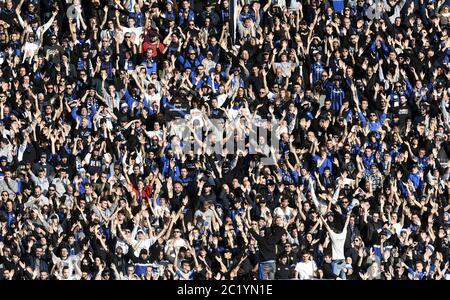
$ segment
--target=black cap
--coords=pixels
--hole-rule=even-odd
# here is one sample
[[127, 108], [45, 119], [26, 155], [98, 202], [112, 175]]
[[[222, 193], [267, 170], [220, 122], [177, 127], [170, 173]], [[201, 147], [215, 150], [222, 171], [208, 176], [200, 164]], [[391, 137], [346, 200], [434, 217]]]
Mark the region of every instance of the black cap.
[[203, 185], [203, 188], [212, 187], [212, 186], [208, 181], [204, 183], [206, 184]]

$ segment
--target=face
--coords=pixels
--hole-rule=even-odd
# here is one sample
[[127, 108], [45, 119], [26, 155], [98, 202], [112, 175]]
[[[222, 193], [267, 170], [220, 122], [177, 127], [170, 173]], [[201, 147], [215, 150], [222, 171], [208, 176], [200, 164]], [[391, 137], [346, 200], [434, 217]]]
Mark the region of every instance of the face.
[[134, 267], [131, 266], [127, 268], [127, 273], [130, 275], [134, 273]]
[[379, 219], [379, 214], [378, 213], [374, 213], [373, 215], [373, 219], [376, 223]]
[[47, 280], [48, 278], [48, 273], [44, 271], [43, 271], [41, 272], [40, 273], [40, 280]]
[[61, 251], [61, 257], [66, 258], [68, 255], [68, 250], [65, 248], [64, 247]]
[[303, 261], [309, 261], [310, 257], [310, 254], [308, 253], [304, 253], [302, 256]]

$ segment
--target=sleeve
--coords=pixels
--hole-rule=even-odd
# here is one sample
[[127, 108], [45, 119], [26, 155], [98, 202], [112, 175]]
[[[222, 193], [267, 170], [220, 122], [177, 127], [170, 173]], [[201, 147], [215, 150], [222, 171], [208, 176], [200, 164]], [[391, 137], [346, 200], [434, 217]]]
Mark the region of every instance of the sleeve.
[[340, 190], [340, 186], [338, 186], [334, 194], [333, 193], [332, 204], [336, 204], [337, 201], [339, 196]]
[[178, 62], [181, 64], [179, 65], [184, 65], [185, 61], [185, 60], [184, 56], [180, 55], [179, 57], [178, 55]]
[[124, 95], [128, 105], [130, 108], [131, 110], [132, 105], [134, 101], [134, 100], [129, 93], [128, 88], [125, 93], [125, 95]]
[[138, 229], [138, 227], [136, 224], [133, 228], [133, 230], [131, 234], [131, 241], [136, 241], [136, 237]]
[[55, 18], [53, 15], [49, 20], [48, 22], [41, 26], [41, 33], [47, 31], [49, 29], [53, 22]]
[[320, 203], [318, 201], [316, 194], [315, 195], [314, 185], [311, 185], [311, 197], [313, 201], [313, 202], [317, 209], [319, 209]]
[[78, 119], [78, 115], [77, 114], [78, 109], [79, 108], [75, 107], [71, 110], [71, 115], [74, 120], [76, 121]]
[[383, 125], [385, 121], [387, 116], [386, 113], [383, 113], [380, 117], [379, 123], [381, 127]]
[[33, 174], [35, 173], [31, 173], [30, 176], [32, 181], [36, 184], [38, 184], [38, 182], [37, 177]]
[[153, 114], [153, 110], [150, 105], [149, 100], [146, 95], [145, 97], [144, 95], [144, 99], [143, 101], [144, 105], [149, 111], [149, 115], [152, 115]]
[[16, 193], [18, 192], [18, 185], [17, 181], [13, 180], [11, 180], [10, 183], [10, 187], [13, 192]]
[[253, 228], [250, 228], [249, 231], [258, 243], [262, 240], [262, 237], [258, 234], [256, 232]]
[[360, 118], [362, 123], [362, 127], [365, 127], [367, 122], [367, 121], [363, 113], [361, 112], [358, 113], [358, 114]]

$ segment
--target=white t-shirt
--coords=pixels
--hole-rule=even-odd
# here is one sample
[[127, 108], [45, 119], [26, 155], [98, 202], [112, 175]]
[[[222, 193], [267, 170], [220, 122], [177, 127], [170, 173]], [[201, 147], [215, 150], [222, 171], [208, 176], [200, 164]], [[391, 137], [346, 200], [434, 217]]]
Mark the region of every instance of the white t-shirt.
[[126, 255], [128, 253], [129, 249], [129, 247], [127, 243], [122, 240], [118, 239], [116, 243], [116, 248], [120, 246], [123, 250], [123, 254]]
[[300, 274], [299, 275], [300, 280], [306, 280], [313, 279], [314, 277], [314, 272], [317, 271], [317, 267], [315, 262], [312, 260], [308, 262], [300, 262], [296, 264], [295, 271]]
[[394, 223], [396, 224], [391, 224], [391, 226], [394, 230], [395, 228], [395, 231], [398, 237], [399, 236], [400, 236], [402, 228], [402, 225], [399, 223]]
[[344, 231], [338, 234], [333, 232], [330, 232], [330, 238], [332, 242], [332, 259], [335, 260], [343, 260], [345, 259], [344, 250], [344, 246], [346, 238], [347, 233], [347, 229], [344, 230]]
[[284, 218], [285, 221], [287, 222], [291, 216], [294, 209], [290, 207], [286, 207], [284, 211], [281, 207], [277, 207], [274, 211], [274, 215], [277, 216]]
[[134, 256], [139, 257], [140, 251], [143, 249], [149, 250], [149, 249], [156, 241], [156, 237], [154, 236], [150, 237], [150, 238], [142, 240], [142, 242], [137, 240], [136, 241], [134, 247], [136, 247], [134, 252]]
[[22, 62], [26, 62], [25, 61], [27, 57], [31, 59], [33, 58], [35, 53], [36, 53], [39, 48], [39, 44], [34, 43], [26, 42], [24, 46], [24, 55], [22, 61]]
[[291, 75], [292, 67], [293, 63], [288, 61], [284, 62], [274, 63], [275, 69], [280, 68], [281, 68], [283, 76], [288, 77], [292, 76]]
[[123, 29], [124, 34], [128, 33], [136, 35], [135, 36], [135, 43], [138, 47], [140, 44], [140, 36], [141, 36], [143, 31], [143, 27], [136, 27], [132, 28], [126, 27], [122, 27]]

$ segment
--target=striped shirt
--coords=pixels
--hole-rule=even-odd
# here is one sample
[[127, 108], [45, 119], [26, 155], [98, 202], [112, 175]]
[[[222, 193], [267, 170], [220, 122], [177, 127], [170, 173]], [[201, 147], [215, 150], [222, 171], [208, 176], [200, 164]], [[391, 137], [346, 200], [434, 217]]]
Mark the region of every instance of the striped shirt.
[[330, 90], [330, 94], [329, 96], [332, 102], [332, 107], [334, 111], [339, 111], [342, 105], [343, 100], [345, 96], [345, 93], [341, 87], [337, 87], [333, 86]]
[[312, 78], [312, 82], [313, 84], [318, 81], [321, 80], [321, 76], [325, 69], [325, 67], [322, 63], [318, 62], [319, 63], [315, 62], [317, 63], [312, 64], [311, 68]]

